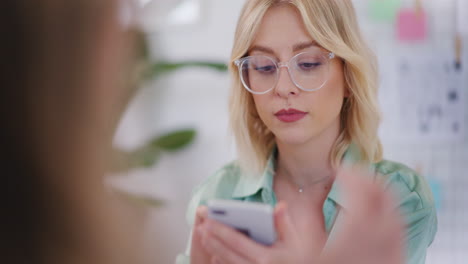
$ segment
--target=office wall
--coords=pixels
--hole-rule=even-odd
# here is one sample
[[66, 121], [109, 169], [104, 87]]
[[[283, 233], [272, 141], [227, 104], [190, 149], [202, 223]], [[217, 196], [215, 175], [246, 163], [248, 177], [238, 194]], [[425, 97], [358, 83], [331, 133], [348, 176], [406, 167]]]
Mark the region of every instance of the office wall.
[[[405, 163], [421, 172], [430, 181], [435, 193], [438, 206], [439, 230], [436, 240], [429, 250], [427, 263], [462, 263], [468, 256], [462, 251], [468, 249], [468, 176], [466, 172], [468, 161], [468, 109], [465, 105], [468, 100], [468, 37], [463, 37], [463, 55], [464, 66], [457, 76], [458, 105], [453, 106], [442, 102], [446, 84], [453, 81], [453, 75], [441, 73], [445, 65], [453, 65], [454, 55], [454, 25], [455, 1], [427, 0], [423, 4], [427, 15], [427, 35], [423, 40], [409, 41], [399, 40], [395, 21], [384, 17], [376, 18], [371, 16], [378, 16], [368, 0], [354, 0], [360, 23], [366, 37], [378, 56], [381, 70], [381, 84], [379, 98], [384, 116], [380, 132], [384, 145], [386, 158]], [[163, 198], [166, 202], [164, 207], [150, 210], [145, 227], [148, 252], [155, 252], [150, 258], [158, 259], [156, 263], [172, 263], [177, 253], [183, 251], [189, 234], [185, 219], [185, 210], [192, 188], [225, 163], [235, 158], [234, 146], [227, 127], [227, 106], [229, 79], [227, 74], [204, 69], [185, 69], [154, 81], [142, 89], [130, 106], [121, 124], [115, 140], [116, 145], [129, 149], [136, 147], [155, 135], [175, 128], [194, 127], [198, 132], [194, 144], [179, 153], [165, 155], [154, 168], [135, 170], [115, 180], [116, 184], [128, 190]], [[193, 25], [173, 27], [150, 35], [153, 56], [174, 61], [183, 60], [213, 60], [227, 62], [232, 44], [235, 25], [243, 0], [203, 0], [201, 7], [201, 18]], [[431, 106], [432, 99], [444, 114], [430, 117], [424, 114]], [[461, 120], [456, 134], [445, 126]], [[401, 6], [412, 7], [414, 1], [403, 1]], [[430, 126], [434, 130], [419, 130], [420, 126]], [[410, 71], [417, 79], [404, 74]], [[425, 84], [416, 80], [429, 80]]]

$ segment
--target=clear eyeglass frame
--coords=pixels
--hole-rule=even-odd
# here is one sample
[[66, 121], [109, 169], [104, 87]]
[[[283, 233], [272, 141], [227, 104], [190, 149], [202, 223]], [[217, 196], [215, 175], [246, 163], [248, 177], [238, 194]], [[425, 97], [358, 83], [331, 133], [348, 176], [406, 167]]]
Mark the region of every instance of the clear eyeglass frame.
[[[325, 86], [328, 81], [329, 77], [329, 61], [336, 57], [333, 52], [323, 52], [322, 56], [325, 56], [328, 60], [327, 68], [328, 66], [326, 79], [323, 82], [323, 83], [316, 88], [311, 89], [307, 89], [298, 84], [294, 77], [292, 73], [290, 64], [295, 61], [298, 57], [311, 52], [301, 52], [292, 57], [288, 62], [280, 62], [268, 56], [262, 55], [257, 55], [249, 56], [238, 59], [234, 61], [235, 64], [238, 68], [238, 73], [244, 88], [253, 94], [265, 94], [273, 90], [276, 86], [278, 82], [280, 69], [284, 67], [287, 68], [289, 76], [292, 81], [296, 87], [303, 91], [310, 92], [316, 91], [320, 89]], [[271, 88], [265, 91], [260, 92], [252, 90], [247, 84], [243, 76], [243, 64], [250, 59], [257, 56], [261, 56], [269, 59], [273, 62], [276, 67], [276, 75], [277, 75], [275, 83]]]

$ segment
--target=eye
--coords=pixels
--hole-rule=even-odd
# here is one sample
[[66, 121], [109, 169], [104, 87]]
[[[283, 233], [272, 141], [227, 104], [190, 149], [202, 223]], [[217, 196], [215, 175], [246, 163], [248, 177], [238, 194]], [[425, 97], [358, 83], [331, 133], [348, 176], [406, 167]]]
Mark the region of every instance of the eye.
[[276, 67], [273, 65], [264, 65], [266, 66], [259, 65], [255, 65], [253, 68], [257, 71], [261, 73], [274, 73], [276, 71]]
[[302, 63], [298, 63], [298, 67], [302, 70], [309, 71], [307, 70], [312, 70], [320, 66], [321, 65], [323, 65], [319, 62], [300, 62]]

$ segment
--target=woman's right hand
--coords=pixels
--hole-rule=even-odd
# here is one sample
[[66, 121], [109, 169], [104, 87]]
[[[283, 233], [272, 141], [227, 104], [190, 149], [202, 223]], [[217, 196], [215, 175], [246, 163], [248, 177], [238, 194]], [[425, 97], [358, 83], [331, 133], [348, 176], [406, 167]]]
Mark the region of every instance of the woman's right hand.
[[266, 246], [258, 243], [232, 228], [214, 220], [206, 218], [206, 208], [201, 207], [197, 211], [196, 225], [192, 234], [191, 263], [202, 264], [277, 264], [292, 263], [296, 264], [315, 263], [320, 254], [319, 250], [314, 253], [312, 248], [301, 239], [290, 217], [286, 203], [280, 201], [274, 210], [275, 226], [278, 236], [276, 242], [270, 246]]

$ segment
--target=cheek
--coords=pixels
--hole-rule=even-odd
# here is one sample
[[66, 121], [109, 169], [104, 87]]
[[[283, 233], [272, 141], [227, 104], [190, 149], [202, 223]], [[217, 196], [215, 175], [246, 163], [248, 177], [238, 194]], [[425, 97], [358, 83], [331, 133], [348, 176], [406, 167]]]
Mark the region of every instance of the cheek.
[[265, 97], [267, 96], [255, 95], [253, 95], [253, 100], [255, 104], [255, 107], [258, 113], [262, 119], [267, 111], [268, 106], [268, 102]]
[[270, 98], [266, 95], [256, 95], [258, 96], [253, 96], [253, 100], [255, 104], [255, 108], [258, 115], [263, 124], [270, 130], [273, 122], [273, 117], [274, 117], [272, 113], [273, 109], [271, 107], [271, 98]]
[[316, 113], [318, 113], [324, 117], [335, 116], [339, 114], [344, 100], [345, 94], [345, 89], [342, 77], [342, 76], [330, 76], [332, 77], [322, 89], [318, 91], [317, 95], [313, 99], [315, 103], [313, 107]]

